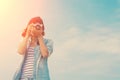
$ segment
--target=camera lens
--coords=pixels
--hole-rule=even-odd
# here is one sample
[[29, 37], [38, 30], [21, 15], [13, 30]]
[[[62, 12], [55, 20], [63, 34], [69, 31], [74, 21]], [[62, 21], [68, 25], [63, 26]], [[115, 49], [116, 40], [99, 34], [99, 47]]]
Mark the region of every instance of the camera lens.
[[40, 30], [40, 26], [38, 24], [36, 27], [37, 30]]

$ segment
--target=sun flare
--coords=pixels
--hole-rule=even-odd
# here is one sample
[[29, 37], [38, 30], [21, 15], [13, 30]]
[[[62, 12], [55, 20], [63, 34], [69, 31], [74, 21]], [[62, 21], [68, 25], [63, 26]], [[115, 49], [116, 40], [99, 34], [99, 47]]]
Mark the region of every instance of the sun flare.
[[3, 16], [8, 13], [8, 12], [11, 8], [11, 6], [13, 2], [12, 0], [0, 0], [0, 16]]

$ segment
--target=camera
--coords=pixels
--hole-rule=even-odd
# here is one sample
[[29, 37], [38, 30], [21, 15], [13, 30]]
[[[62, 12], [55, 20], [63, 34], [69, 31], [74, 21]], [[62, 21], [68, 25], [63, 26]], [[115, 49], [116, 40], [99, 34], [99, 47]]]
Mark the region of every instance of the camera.
[[35, 27], [38, 31], [39, 29], [40, 31], [41, 27], [40, 25], [36, 25]]

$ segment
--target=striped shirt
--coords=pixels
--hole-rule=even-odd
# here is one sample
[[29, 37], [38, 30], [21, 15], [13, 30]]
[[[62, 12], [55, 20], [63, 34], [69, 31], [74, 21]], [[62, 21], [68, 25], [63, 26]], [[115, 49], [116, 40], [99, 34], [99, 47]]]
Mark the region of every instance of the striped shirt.
[[[28, 78], [32, 78], [33, 77], [33, 73], [34, 61], [34, 47], [29, 47], [27, 53], [24, 65], [23, 65], [21, 78], [28, 77]], [[25, 79], [20, 79], [23, 80]]]

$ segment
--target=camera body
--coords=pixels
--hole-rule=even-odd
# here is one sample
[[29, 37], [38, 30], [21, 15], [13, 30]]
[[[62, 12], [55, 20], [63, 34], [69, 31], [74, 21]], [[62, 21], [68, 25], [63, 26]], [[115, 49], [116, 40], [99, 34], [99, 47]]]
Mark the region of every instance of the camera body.
[[38, 23], [34, 24], [30, 24], [38, 30], [40, 30], [43, 26], [43, 24]]

